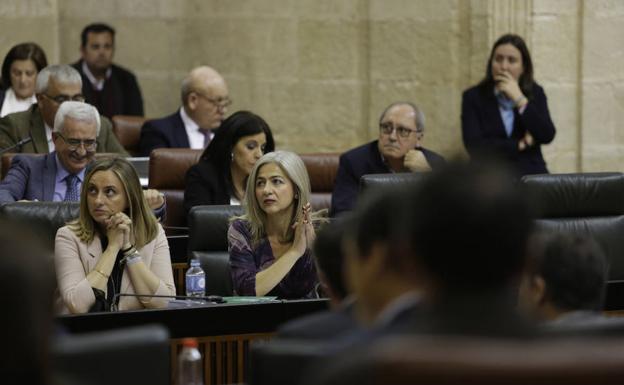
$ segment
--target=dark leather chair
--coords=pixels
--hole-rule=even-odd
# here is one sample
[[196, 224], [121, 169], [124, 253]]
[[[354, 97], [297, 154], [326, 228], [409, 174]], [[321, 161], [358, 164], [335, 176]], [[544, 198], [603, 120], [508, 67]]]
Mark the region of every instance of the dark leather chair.
[[418, 384], [445, 385], [468, 383], [475, 385], [592, 385], [596, 384], [607, 385], [621, 384], [624, 373], [624, 339], [574, 339], [519, 341], [491, 340], [474, 338], [442, 337], [433, 338], [401, 336], [383, 339], [372, 346], [367, 346], [367, 351], [356, 358], [348, 357], [325, 366], [323, 371], [318, 372], [323, 379], [307, 382], [326, 385]]
[[242, 206], [218, 205], [212, 206], [196, 206], [191, 209], [188, 216], [189, 232], [189, 257], [199, 260], [206, 275], [206, 295], [232, 296], [233, 292], [230, 269], [227, 236], [230, 218], [243, 214]]
[[51, 358], [54, 376], [58, 383], [86, 383], [94, 385], [103, 384], [128, 385], [135, 384], [168, 385], [171, 379], [170, 368], [170, 343], [169, 334], [166, 328], [160, 325], [147, 325], [143, 326], [115, 330], [81, 334], [64, 335], [56, 338], [51, 347]]
[[610, 266], [609, 283], [607, 293], [607, 309], [624, 309], [624, 301], [619, 299], [624, 291], [624, 246], [624, 179], [623, 173], [577, 173], [575, 174], [551, 174], [526, 176], [521, 179], [526, 186], [537, 219], [536, 224], [539, 231], [549, 231], [588, 235], [594, 237], [603, 248]]
[[401, 188], [408, 184], [417, 183], [424, 180], [431, 173], [384, 173], [382, 174], [370, 174], [364, 175], [360, 178], [359, 189], [359, 193], [362, 194], [369, 191], [376, 190], [381, 188], [385, 189], [392, 188]]
[[57, 202], [16, 202], [0, 205], [0, 217], [9, 221], [13, 221], [30, 227], [34, 233], [39, 235], [46, 246], [53, 250], [54, 248], [54, 242], [57, 230], [68, 222], [79, 217], [79, 203]]
[[113, 131], [114, 134], [120, 143], [131, 156], [139, 156], [140, 152], [139, 150], [140, 134], [142, 125], [148, 118], [140, 116], [116, 115], [112, 117]]
[[339, 158], [340, 154], [336, 153], [309, 153], [300, 155], [306, 167], [310, 179], [311, 193], [310, 202], [314, 210], [327, 209], [329, 210], [331, 206], [331, 196], [339, 164]]
[[183, 206], [184, 199], [185, 179], [186, 173], [191, 166], [197, 163], [203, 151], [184, 148], [159, 148], [152, 151], [150, 155], [149, 174], [149, 188], [157, 189], [165, 195], [167, 202], [167, 216], [164, 225], [168, 227], [184, 227], [187, 225], [186, 218], [186, 212]]

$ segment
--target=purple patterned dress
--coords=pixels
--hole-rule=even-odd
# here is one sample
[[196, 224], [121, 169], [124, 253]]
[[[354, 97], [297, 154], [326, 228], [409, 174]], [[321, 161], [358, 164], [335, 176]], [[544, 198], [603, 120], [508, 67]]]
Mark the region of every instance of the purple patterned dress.
[[[267, 238], [263, 238], [255, 248], [252, 245], [252, 237], [248, 222], [238, 219], [231, 223], [228, 232], [228, 248], [230, 255], [230, 262], [232, 278], [235, 294], [243, 296], [255, 296], [256, 274], [272, 265], [275, 260], [270, 243]], [[310, 298], [313, 294], [313, 290], [318, 280], [314, 263], [308, 249], [305, 254], [299, 258], [290, 271], [267, 295], [285, 299]]]

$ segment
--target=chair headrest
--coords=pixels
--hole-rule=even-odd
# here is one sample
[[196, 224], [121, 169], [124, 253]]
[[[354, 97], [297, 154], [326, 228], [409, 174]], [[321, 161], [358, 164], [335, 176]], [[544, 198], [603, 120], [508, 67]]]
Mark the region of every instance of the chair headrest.
[[229, 218], [243, 214], [243, 210], [242, 206], [221, 205], [207, 205], [205, 206], [196, 206], [191, 209], [188, 216], [189, 232], [189, 252], [196, 251], [227, 251], [227, 233], [229, 226]]
[[0, 217], [4, 218], [10, 221], [15, 221], [36, 228], [35, 232], [40, 235], [47, 245], [53, 249], [55, 236], [58, 229], [74, 219], [78, 218], [80, 210], [78, 202], [16, 202], [5, 204], [0, 206]]
[[385, 173], [383, 174], [371, 174], [363, 175], [360, 179], [359, 189], [360, 193], [373, 189], [382, 188], [392, 188], [401, 187], [407, 184], [417, 183], [424, 180], [430, 173]]
[[159, 148], [154, 150], [150, 153], [149, 176], [149, 187], [157, 189], [177, 189], [184, 190], [185, 186], [185, 175], [189, 168], [198, 162], [203, 150], [196, 150], [185, 148]]
[[526, 186], [536, 214], [539, 218], [576, 217], [601, 216], [620, 215], [624, 214], [624, 174], [615, 172], [607, 173], [585, 173], [530, 175], [521, 178]]
[[305, 165], [310, 178], [311, 190], [315, 192], [332, 192], [339, 164], [339, 160], [340, 154], [336, 153], [309, 153], [307, 154], [299, 154]]

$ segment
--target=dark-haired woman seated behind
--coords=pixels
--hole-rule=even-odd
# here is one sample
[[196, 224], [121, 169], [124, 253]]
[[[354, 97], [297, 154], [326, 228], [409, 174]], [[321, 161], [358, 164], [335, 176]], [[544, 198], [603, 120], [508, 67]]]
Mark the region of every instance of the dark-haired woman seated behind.
[[186, 175], [186, 187], [184, 199], [184, 205], [187, 212], [193, 207], [199, 205], [220, 205], [238, 204], [242, 201], [245, 193], [245, 184], [248, 176], [258, 159], [264, 154], [274, 150], [274, 143], [271, 131], [267, 123], [260, 116], [248, 111], [239, 111], [224, 120], [214, 137], [202, 155], [198, 163], [189, 169]]

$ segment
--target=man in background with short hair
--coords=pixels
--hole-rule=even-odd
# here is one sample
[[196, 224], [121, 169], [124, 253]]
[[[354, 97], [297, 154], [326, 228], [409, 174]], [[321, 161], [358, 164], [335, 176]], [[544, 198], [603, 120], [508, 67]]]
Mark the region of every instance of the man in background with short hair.
[[111, 118], [115, 115], [130, 115], [143, 116], [144, 112], [142, 95], [138, 83], [134, 74], [128, 70], [113, 63], [113, 59], [115, 48], [115, 31], [111, 26], [101, 23], [96, 23], [85, 26], [81, 34], [81, 59], [72, 65], [82, 75], [82, 92], [88, 103], [94, 105], [102, 115]]
[[603, 251], [596, 241], [586, 236], [567, 234], [550, 234], [546, 236], [534, 237], [533, 244], [532, 262], [520, 287], [520, 307], [537, 320], [555, 325], [578, 325], [603, 319], [600, 312], [603, 308], [608, 276], [608, 265]]
[[192, 70], [182, 82], [181, 93], [182, 106], [179, 110], [166, 117], [145, 122], [141, 130], [140, 149], [142, 156], [148, 156], [153, 149], [160, 148], [181, 148], [202, 149], [206, 147], [225, 118], [227, 108], [231, 103], [227, 86], [222, 76], [212, 68], [205, 65]]
[[[17, 144], [22, 140], [31, 137], [32, 141], [11, 149], [10, 152], [33, 153], [46, 154], [55, 151], [55, 143], [52, 133], [56, 114], [61, 104], [67, 101], [85, 102], [82, 92], [82, 81], [79, 73], [69, 65], [52, 65], [45, 68], [37, 74], [36, 91], [37, 103], [33, 105], [26, 111], [10, 114], [0, 119], [0, 149], [6, 149]], [[111, 121], [102, 116], [101, 121], [101, 127], [97, 136], [97, 152], [117, 153], [123, 156], [129, 155], [113, 134]]]

